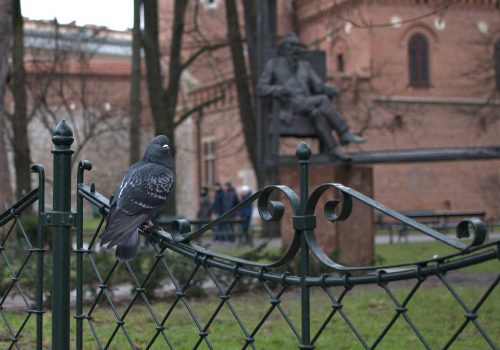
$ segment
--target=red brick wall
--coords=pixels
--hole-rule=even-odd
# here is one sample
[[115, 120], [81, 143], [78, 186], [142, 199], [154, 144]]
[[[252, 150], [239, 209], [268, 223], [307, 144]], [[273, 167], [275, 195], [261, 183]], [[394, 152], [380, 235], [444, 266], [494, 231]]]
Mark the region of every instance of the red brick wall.
[[[363, 133], [369, 140], [366, 144], [345, 147], [347, 152], [442, 147], [468, 147], [497, 145], [500, 132], [498, 117], [486, 118], [476, 106], [465, 103], [472, 98], [485, 99], [492, 90], [490, 85], [465, 77], [464, 73], [472, 70], [480, 58], [491, 58], [492, 51], [478, 42], [496, 31], [500, 16], [493, 3], [481, 1], [458, 1], [447, 10], [414, 20], [440, 6], [441, 2], [429, 1], [427, 5], [408, 0], [368, 0], [336, 2], [323, 0], [319, 1], [297, 1], [300, 39], [307, 44], [316, 43], [310, 47], [327, 51], [328, 76], [341, 89], [342, 97], [336, 103], [354, 131]], [[476, 161], [374, 165], [374, 198], [395, 209], [404, 210], [416, 209], [486, 210], [490, 218], [500, 218], [500, 207], [490, 193], [500, 191], [500, 160]], [[232, 179], [239, 187], [238, 170], [251, 168], [244, 146], [237, 113], [234, 90], [226, 85], [225, 90], [228, 94], [225, 101], [208, 110], [202, 124], [202, 136], [213, 135], [216, 140], [217, 175], [219, 180]], [[414, 32], [421, 32], [429, 38], [430, 88], [416, 88], [408, 86], [408, 38]], [[225, 53], [219, 53], [217, 62], [223, 65], [221, 73], [215, 76], [208, 74], [208, 61], [202, 60], [191, 71], [205, 88], [190, 94], [194, 99], [207, 98], [222, 90], [220, 86], [207, 87], [209, 83], [225, 79], [232, 69]], [[210, 27], [210, 37], [219, 38], [225, 35], [224, 13], [222, 9], [209, 14], [217, 17], [213, 22], [208, 13], [203, 14], [203, 24]], [[288, 1], [279, 1], [279, 34], [284, 34], [294, 28]], [[385, 26], [394, 15], [411, 22], [398, 27]], [[345, 72], [339, 74], [335, 57], [339, 52], [345, 55]], [[489, 24], [489, 32], [481, 35], [477, 26], [480, 21]], [[434, 22], [440, 18], [446, 23], [444, 30], [437, 29]], [[380, 102], [386, 97], [399, 98], [400, 102], [394, 103]], [[378, 25], [369, 28], [370, 23]]]

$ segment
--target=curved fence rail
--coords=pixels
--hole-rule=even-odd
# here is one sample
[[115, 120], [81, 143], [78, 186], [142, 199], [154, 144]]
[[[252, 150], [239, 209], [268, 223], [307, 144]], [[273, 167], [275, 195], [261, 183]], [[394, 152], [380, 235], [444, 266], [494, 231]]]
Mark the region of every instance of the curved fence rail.
[[[130, 262], [116, 261], [113, 253], [99, 248], [97, 240], [105, 225], [110, 200], [84, 181], [84, 174], [92, 168], [90, 161], [81, 161], [78, 168], [76, 212], [62, 211], [44, 212], [43, 169], [38, 165], [32, 169], [39, 173], [40, 186], [0, 216], [0, 226], [8, 227], [2, 234], [0, 253], [11, 282], [1, 284], [0, 321], [0, 348], [44, 348], [50, 341], [42, 336], [49, 322], [44, 321], [43, 302], [48, 302], [55, 288], [74, 289], [73, 308], [70, 297], [52, 297], [52, 348], [101, 349], [339, 349], [345, 348], [378, 349], [424, 348], [429, 349], [498, 349], [500, 342], [500, 287], [500, 241], [487, 241], [485, 225], [478, 219], [468, 219], [458, 223], [456, 239], [419, 223], [350, 188], [334, 183], [321, 184], [309, 194], [307, 177], [310, 151], [303, 142], [296, 150], [301, 171], [300, 194], [283, 185], [269, 186], [259, 190], [223, 216], [193, 231], [188, 221], [177, 220], [170, 230], [141, 228], [142, 244], [137, 258]], [[425, 260], [366, 266], [346, 266], [322, 250], [316, 239], [317, 220], [349, 221], [352, 207], [363, 205], [389, 216], [438, 242], [447, 252]], [[286, 249], [266, 255], [262, 246], [238, 256], [203, 245], [205, 234], [250, 202], [255, 202], [263, 222], [284, 221], [288, 210], [292, 221], [293, 239]], [[46, 234], [56, 232], [57, 227], [76, 228], [74, 239], [62, 244], [54, 233], [50, 243], [50, 256], [59, 243], [68, 255], [67, 266], [54, 263], [47, 274], [61, 279], [52, 283], [52, 289], [43, 288], [43, 253], [49, 246]], [[38, 200], [36, 245], [24, 227], [21, 214]], [[56, 148], [62, 144], [64, 152], [53, 151], [54, 156], [67, 157], [70, 144], [67, 125], [59, 125], [54, 138]], [[33, 254], [36, 258], [35, 270], [30, 273], [36, 283], [33, 299], [24, 292], [23, 278], [29, 278], [27, 266]], [[83, 213], [88, 206], [97, 208], [100, 217], [92, 228], [86, 226]], [[74, 332], [58, 324], [71, 314], [75, 320]], [[17, 294], [19, 308], [8, 310], [9, 297]], [[36, 337], [29, 327], [31, 314], [36, 314]], [[8, 243], [13, 240], [17, 231], [16, 250]], [[11, 248], [17, 262], [7, 256]], [[325, 217], [315, 215], [321, 208]], [[59, 338], [59, 329], [67, 333]], [[55, 311], [68, 314], [56, 316]]]

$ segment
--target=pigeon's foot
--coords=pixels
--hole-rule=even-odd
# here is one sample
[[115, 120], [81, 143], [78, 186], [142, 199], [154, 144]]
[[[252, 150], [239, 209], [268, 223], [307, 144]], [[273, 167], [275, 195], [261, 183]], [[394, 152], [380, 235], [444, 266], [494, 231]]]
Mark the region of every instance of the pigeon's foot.
[[353, 143], [357, 144], [366, 142], [366, 138], [362, 136], [355, 134], [354, 134], [349, 131], [345, 131], [340, 137], [340, 142], [342, 145], [346, 145], [352, 143]]

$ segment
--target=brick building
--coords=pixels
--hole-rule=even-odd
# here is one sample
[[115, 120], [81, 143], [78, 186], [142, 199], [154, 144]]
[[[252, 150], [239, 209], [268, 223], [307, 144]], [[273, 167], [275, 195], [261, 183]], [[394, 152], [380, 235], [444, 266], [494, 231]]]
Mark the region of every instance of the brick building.
[[[498, 144], [499, 129], [498, 116], [498, 83], [493, 58], [499, 56], [500, 23], [497, 1], [456, 1], [449, 7], [442, 1], [393, 0], [321, 1], [292, 1], [278, 0], [278, 35], [295, 30], [308, 48], [325, 50], [327, 57], [327, 78], [342, 91], [342, 97], [336, 102], [352, 129], [368, 138], [368, 143], [346, 147], [347, 152], [383, 150], [417, 149], [433, 147], [489, 146]], [[225, 48], [205, 54], [184, 73], [180, 110], [223, 94], [225, 98], [205, 108], [201, 121], [195, 115], [177, 128], [179, 181], [177, 185], [178, 197], [178, 214], [190, 218], [196, 213], [198, 186], [231, 179], [237, 187], [249, 185], [256, 190], [255, 177], [246, 152], [239, 120], [229, 49]], [[374, 165], [374, 198], [398, 210], [486, 210], [489, 218], [499, 219], [500, 161], [472, 161]], [[130, 33], [108, 31], [100, 37], [99, 28], [69, 26], [63, 28], [65, 36], [97, 39], [98, 43], [88, 72], [93, 84], [107, 81], [104, 87], [92, 90], [99, 98], [98, 108], [118, 119], [126, 120], [128, 104], [130, 61]], [[126, 130], [89, 144], [78, 157], [100, 161], [88, 177], [109, 195], [128, 163], [124, 157], [117, 157], [116, 147], [126, 154], [128, 144]], [[220, 42], [226, 40], [226, 27], [223, 1], [191, 2], [185, 25], [191, 32], [184, 40], [186, 55], [193, 52], [206, 42]], [[50, 47], [53, 33], [50, 23], [33, 22], [27, 24], [26, 46], [31, 50]], [[49, 154], [50, 148], [37, 125], [32, 124], [33, 154], [33, 161], [49, 164], [42, 156]], [[169, 26], [172, 22], [172, 1], [164, 0], [160, 5], [160, 23]], [[143, 141], [153, 132], [147, 106], [147, 96], [144, 90]], [[165, 60], [168, 54], [169, 28], [163, 28], [161, 41]], [[282, 140], [283, 152], [294, 151], [297, 140]], [[79, 75], [74, 65], [73, 79], [78, 79]], [[243, 30], [244, 22], [241, 14], [240, 21]]]
[[[28, 104], [28, 112], [31, 117], [28, 128], [32, 162], [46, 165], [47, 177], [51, 179], [51, 129], [62, 119], [66, 119], [73, 129], [75, 141], [72, 147], [76, 152], [73, 164], [75, 168], [80, 159], [90, 159], [94, 165], [93, 170], [88, 173], [87, 180], [96, 183], [97, 189], [107, 195], [111, 195], [124, 172], [128, 167], [129, 158], [128, 125], [129, 120], [131, 56], [131, 32], [112, 31], [104, 27], [88, 26], [77, 26], [73, 24], [57, 24], [52, 21], [25, 20], [24, 27], [25, 63]], [[143, 91], [142, 128], [142, 145], [153, 134], [153, 126], [147, 102], [146, 85], [142, 84]], [[7, 93], [7, 112], [13, 112], [12, 97]]]
[[[342, 96], [336, 103], [354, 131], [362, 133], [368, 140], [366, 144], [347, 146], [347, 152], [451, 147], [498, 146], [500, 131], [499, 66], [500, 14], [498, 1], [385, 0], [331, 1], [278, 1], [278, 35], [294, 30], [310, 49], [326, 50], [328, 79], [340, 89]], [[375, 199], [397, 210], [485, 210], [489, 218], [500, 218], [498, 195], [500, 191], [500, 160], [487, 160], [373, 165]], [[220, 62], [227, 56], [227, 62], [216, 75], [200, 68], [197, 73], [190, 69], [197, 83], [190, 88], [187, 100], [191, 105], [225, 92], [225, 99], [205, 109], [200, 125], [200, 173], [191, 179], [193, 188], [197, 188], [197, 176], [202, 185], [230, 179], [238, 186], [249, 185], [255, 189], [255, 179], [245, 149], [238, 116], [236, 93], [232, 82], [231, 65], [227, 52], [218, 52]], [[223, 2], [217, 1], [200, 1], [200, 26], [211, 24], [208, 37], [224, 37], [226, 29], [221, 20], [225, 18]], [[198, 137], [193, 119], [192, 149], [196, 151]], [[294, 148], [294, 141], [286, 140], [283, 149]]]

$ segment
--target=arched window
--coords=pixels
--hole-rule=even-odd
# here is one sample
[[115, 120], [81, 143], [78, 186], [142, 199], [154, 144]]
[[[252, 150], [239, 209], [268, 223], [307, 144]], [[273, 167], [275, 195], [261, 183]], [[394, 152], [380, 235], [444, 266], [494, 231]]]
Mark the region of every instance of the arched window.
[[500, 90], [500, 40], [498, 40], [495, 45], [494, 57], [495, 77], [495, 85], [497, 90]]
[[429, 72], [429, 66], [428, 43], [426, 37], [420, 33], [416, 33], [411, 36], [409, 40], [408, 50], [409, 64], [409, 76], [410, 86], [425, 87], [430, 85]]

